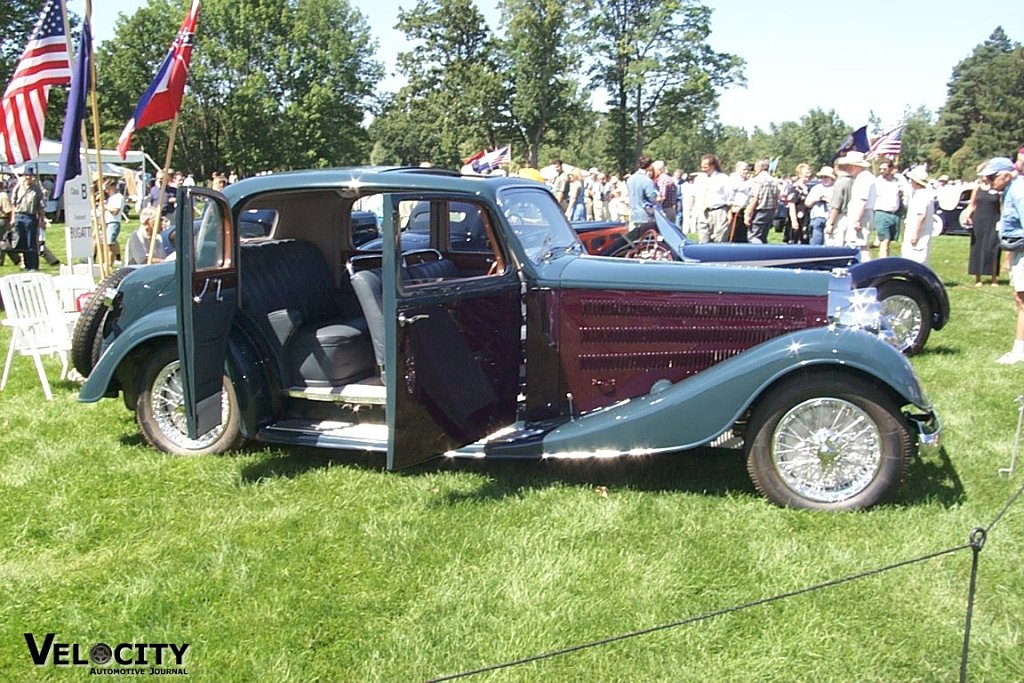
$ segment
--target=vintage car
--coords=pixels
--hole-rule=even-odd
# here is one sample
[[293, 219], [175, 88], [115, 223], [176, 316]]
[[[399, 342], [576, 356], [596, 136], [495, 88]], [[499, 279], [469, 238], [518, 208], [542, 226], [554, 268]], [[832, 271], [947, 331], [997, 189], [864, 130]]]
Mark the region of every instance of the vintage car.
[[897, 257], [860, 262], [858, 249], [842, 247], [777, 244], [762, 245], [746, 244], [699, 244], [692, 241], [658, 210], [655, 215], [656, 232], [627, 238], [628, 227], [617, 221], [586, 222], [573, 224], [589, 254], [651, 259], [666, 259], [697, 263], [726, 263], [768, 267], [822, 270], [847, 269], [855, 288], [876, 287], [886, 321], [904, 353], [911, 354], [922, 350], [932, 331], [942, 329], [949, 320], [950, 306], [945, 287], [932, 270], [913, 261]]
[[[122, 272], [108, 291], [96, 351], [79, 398], [86, 403], [121, 394], [149, 444], [171, 454], [221, 453], [248, 441], [379, 452], [391, 470], [441, 455], [492, 458], [566, 458], [628, 456], [692, 449], [714, 443], [745, 448], [750, 473], [759, 491], [780, 505], [831, 510], [867, 507], [893, 496], [920, 444], [937, 439], [938, 420], [907, 359], [872, 332], [881, 319], [873, 292], [852, 289], [849, 278], [830, 274], [589, 256], [544, 185], [523, 179], [467, 177], [432, 169], [362, 168], [281, 173], [242, 181], [219, 193], [190, 187], [179, 200], [177, 261]], [[380, 252], [361, 251], [352, 239], [352, 206], [371, 194], [383, 205]], [[400, 247], [400, 217], [427, 203], [429, 247], [406, 251]], [[241, 240], [235, 228], [239, 216], [253, 208], [275, 211], [274, 231], [264, 238]], [[483, 240], [463, 240], [468, 227], [480, 230]]]

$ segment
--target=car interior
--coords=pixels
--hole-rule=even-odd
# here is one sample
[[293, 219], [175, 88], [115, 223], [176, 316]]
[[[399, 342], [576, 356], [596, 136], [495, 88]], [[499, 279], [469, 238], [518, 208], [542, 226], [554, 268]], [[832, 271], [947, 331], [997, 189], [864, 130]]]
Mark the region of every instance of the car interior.
[[[382, 251], [366, 249], [359, 235], [364, 235], [366, 207], [382, 197], [362, 197], [355, 201], [336, 188], [285, 191], [260, 195], [241, 207], [241, 216], [258, 216], [266, 231], [247, 230], [242, 234], [239, 261], [241, 323], [267, 350], [283, 389], [291, 397], [360, 404], [385, 404], [385, 321], [383, 311]], [[400, 267], [399, 297], [427, 296], [438, 287], [465, 286], [466, 281], [505, 275], [508, 263], [484, 205], [438, 197], [415, 197], [398, 202], [402, 231], [414, 231], [427, 238], [426, 245], [403, 251]]]

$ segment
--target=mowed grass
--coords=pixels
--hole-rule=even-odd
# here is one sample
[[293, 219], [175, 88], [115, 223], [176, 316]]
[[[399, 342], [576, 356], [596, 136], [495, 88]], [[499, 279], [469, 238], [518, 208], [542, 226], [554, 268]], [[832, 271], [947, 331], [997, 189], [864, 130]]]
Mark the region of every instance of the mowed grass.
[[[0, 411], [0, 681], [88, 679], [89, 667], [34, 667], [23, 634], [56, 632], [58, 641], [81, 643], [189, 643], [185, 663], [190, 681], [411, 681], [428, 679], [667, 623], [965, 544], [972, 528], [988, 525], [1024, 482], [1024, 464], [1011, 480], [996, 475], [1009, 462], [1024, 379], [1024, 367], [1002, 367], [993, 361], [1011, 345], [1014, 314], [1010, 288], [975, 287], [966, 273], [968, 239], [944, 236], [936, 242], [933, 266], [949, 286], [953, 320], [913, 362], [943, 419], [943, 445], [915, 462], [896, 503], [865, 512], [834, 515], [778, 509], [755, 494], [739, 452], [711, 450], [640, 459], [567, 463], [438, 462], [391, 474], [376, 455], [254, 447], [225, 457], [168, 458], [143, 445], [132, 415], [118, 399], [79, 405], [76, 385], [54, 381], [55, 401], [45, 402], [29, 359], [18, 357]], [[473, 677], [482, 681], [947, 681], [959, 675], [972, 552], [965, 550], [846, 584], [708, 620]], [[999, 519], [981, 552], [968, 670], [973, 681], [1024, 681], [1024, 499]]]

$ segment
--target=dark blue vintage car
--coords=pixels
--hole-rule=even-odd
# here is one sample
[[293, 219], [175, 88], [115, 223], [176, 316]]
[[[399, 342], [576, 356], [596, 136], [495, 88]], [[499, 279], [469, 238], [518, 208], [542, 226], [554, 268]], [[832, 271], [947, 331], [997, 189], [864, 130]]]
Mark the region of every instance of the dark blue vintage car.
[[[679, 451], [721, 442], [744, 448], [754, 484], [779, 505], [828, 510], [862, 508], [892, 498], [921, 442], [935, 442], [940, 426], [909, 362], [875, 333], [883, 322], [873, 290], [856, 290], [843, 274], [735, 267], [589, 256], [550, 193], [538, 183], [515, 178], [463, 177], [443, 171], [401, 168], [353, 168], [275, 174], [234, 183], [221, 194], [200, 188], [185, 189], [178, 201], [178, 260], [122, 272], [107, 286], [105, 314], [97, 335], [76, 335], [88, 348], [76, 355], [88, 377], [79, 398], [87, 403], [121, 395], [150, 445], [169, 454], [194, 455], [229, 451], [245, 441], [379, 452], [392, 470], [440, 455], [493, 458], [588, 458]], [[353, 210], [368, 197], [383, 207], [379, 252], [360, 248]], [[235, 226], [251, 210], [274, 211], [272, 232], [243, 240]], [[427, 241], [411, 250], [401, 247], [402, 217], [421, 208]], [[470, 224], [481, 232], [467, 240]]]
[[778, 244], [699, 244], [691, 240], [658, 210], [655, 215], [655, 230], [627, 238], [627, 226], [615, 221], [575, 223], [574, 227], [590, 254], [647, 259], [665, 259], [694, 263], [727, 264], [812, 270], [846, 269], [856, 288], [876, 287], [886, 321], [902, 351], [909, 354], [921, 351], [933, 330], [941, 330], [949, 320], [950, 306], [945, 287], [932, 270], [913, 261], [897, 257], [860, 262], [858, 249], [843, 247]]

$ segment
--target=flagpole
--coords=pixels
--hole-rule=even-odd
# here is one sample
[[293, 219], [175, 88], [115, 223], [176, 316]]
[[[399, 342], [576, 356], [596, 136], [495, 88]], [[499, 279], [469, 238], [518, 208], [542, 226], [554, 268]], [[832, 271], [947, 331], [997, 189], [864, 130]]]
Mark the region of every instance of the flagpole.
[[170, 126], [168, 143], [161, 178], [158, 195], [157, 210], [149, 247], [147, 259], [147, 263], [152, 263], [156, 239], [161, 227], [162, 213], [167, 182], [168, 173], [170, 166], [179, 118], [179, 114], [175, 113]]
[[[84, 160], [83, 171], [86, 178], [86, 197], [90, 211], [93, 240], [101, 261], [101, 273], [104, 277], [106, 273], [102, 264], [104, 260], [102, 249], [99, 245], [105, 241], [98, 237], [100, 223], [92, 186], [92, 175], [88, 159], [87, 142], [87, 129], [83, 119], [80, 124], [81, 136], [78, 153], [80, 158]], [[62, 15], [69, 57], [75, 54], [71, 42], [69, 21], [65, 1], [61, 0]], [[91, 0], [86, 0], [85, 17], [87, 22], [91, 22]], [[90, 268], [93, 264], [91, 257], [88, 260]], [[90, 65], [92, 62], [92, 55], [90, 55]]]
[[[103, 201], [103, 179], [98, 100], [96, 85], [96, 75], [95, 60], [90, 58], [90, 95], [93, 123], [93, 132], [95, 153], [97, 165], [96, 191], [99, 201]], [[98, 225], [96, 237], [101, 264], [101, 273], [103, 277], [109, 275], [112, 269], [111, 255], [105, 232], [105, 222], [98, 219], [100, 208], [97, 201], [94, 211], [94, 220]], [[85, 15], [91, 20], [91, 0], [86, 0]], [[84, 167], [89, 168], [88, 159]], [[87, 140], [87, 136], [83, 136], [83, 140]], [[89, 177], [90, 185], [93, 179]]]

